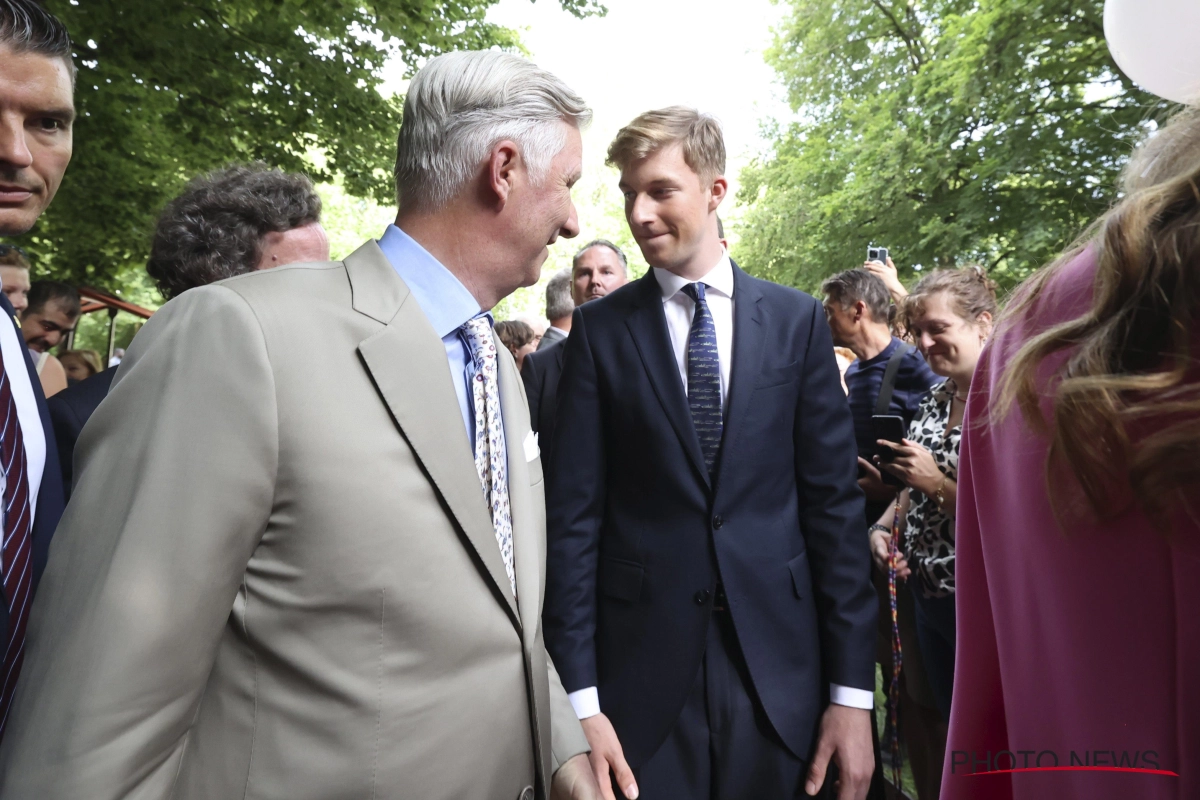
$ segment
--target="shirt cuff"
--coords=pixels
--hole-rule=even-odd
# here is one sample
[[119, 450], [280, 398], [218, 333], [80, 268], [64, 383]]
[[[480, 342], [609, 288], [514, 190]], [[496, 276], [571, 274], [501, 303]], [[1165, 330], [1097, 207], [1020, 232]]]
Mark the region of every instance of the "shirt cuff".
[[600, 710], [597, 688], [593, 686], [569, 693], [568, 698], [579, 720], [585, 719], [599, 714]]
[[830, 684], [830, 703], [854, 708], [870, 710], [874, 708], [874, 692], [834, 684]]

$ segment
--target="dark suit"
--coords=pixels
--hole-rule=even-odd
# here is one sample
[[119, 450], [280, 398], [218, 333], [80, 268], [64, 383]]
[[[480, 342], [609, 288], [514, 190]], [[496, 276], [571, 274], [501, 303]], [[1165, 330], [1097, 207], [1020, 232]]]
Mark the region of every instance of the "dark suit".
[[554, 344], [558, 342], [563, 341], [567, 338], [567, 334], [553, 327], [548, 327], [543, 336], [535, 352], [547, 349]]
[[48, 408], [54, 431], [65, 499], [69, 500], [73, 476], [73, 454], [76, 442], [84, 426], [92, 414], [107, 395], [117, 370], [115, 366], [88, 378], [52, 396], [48, 401]]
[[[14, 318], [14, 311], [6, 296], [0, 293], [0, 310], [13, 326], [23, 351], [26, 355], [24, 366], [28, 373], [37, 405], [45, 438], [46, 454], [31, 534], [31, 541], [33, 565], [33, 587], [35, 592], [47, 562], [49, 545], [63, 511], [64, 499], [61, 474], [55, 437], [42, 387], [33, 362]], [[9, 619], [7, 614], [0, 614], [0, 641], [7, 641]], [[5, 369], [11, 369], [13, 365], [6, 365]]]
[[556, 409], [571, 425], [557, 432], [548, 497], [548, 580], [544, 613], [545, 641], [568, 692], [597, 685], [601, 709], [612, 721], [630, 765], [637, 769], [655, 754], [681, 715], [712, 640], [713, 599], [721, 582], [730, 611], [720, 612], [736, 632], [731, 644], [747, 671], [747, 691], [788, 750], [801, 760], [809, 756], [830, 683], [873, 691], [876, 602], [870, 580], [868, 542], [861, 530], [864, 498], [857, 486], [852, 418], [839, 380], [831, 337], [820, 303], [806, 294], [750, 277], [735, 266], [732, 369], [719, 457], [710, 480], [668, 335], [661, 291], [653, 273], [575, 311]]
[[521, 372], [529, 405], [532, 429], [538, 434], [539, 447], [544, 461], [548, 459], [554, 437], [557, 390], [562, 371], [566, 340], [559, 340], [548, 348], [526, 355]]

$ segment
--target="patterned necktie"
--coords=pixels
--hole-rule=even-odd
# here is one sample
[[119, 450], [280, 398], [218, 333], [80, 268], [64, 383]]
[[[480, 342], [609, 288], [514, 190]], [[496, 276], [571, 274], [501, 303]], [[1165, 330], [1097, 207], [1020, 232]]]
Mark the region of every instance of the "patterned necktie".
[[497, 350], [488, 318], [480, 316], [468, 321], [461, 328], [471, 354], [474, 369], [471, 379], [475, 421], [475, 440], [474, 445], [475, 463], [485, 498], [489, 506], [496, 537], [512, 589], [516, 593], [513, 559], [513, 536], [507, 476], [507, 458], [499, 391]]
[[714, 321], [705, 299], [705, 288], [703, 283], [692, 283], [681, 288], [695, 303], [695, 310], [689, 335], [687, 352], [688, 400], [695, 429], [698, 435], [706, 466], [711, 477], [721, 444], [723, 427], [719, 356]]
[[5, 417], [0, 443], [0, 458], [5, 479], [3, 493], [3, 540], [2, 553], [3, 591], [8, 619], [8, 638], [5, 643], [0, 686], [0, 737], [4, 730], [21, 666], [32, 589], [31, 518], [25, 448], [7, 372], [0, 359], [0, 411]]

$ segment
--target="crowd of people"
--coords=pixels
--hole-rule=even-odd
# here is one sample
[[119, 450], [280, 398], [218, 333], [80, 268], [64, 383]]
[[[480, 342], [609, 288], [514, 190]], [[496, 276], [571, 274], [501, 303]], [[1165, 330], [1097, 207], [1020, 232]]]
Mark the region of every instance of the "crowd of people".
[[[883, 777], [906, 754], [920, 799], [1190, 799], [1200, 793], [1200, 635], [1187, 614], [1199, 599], [1189, 568], [1200, 561], [1194, 490], [1200, 478], [1200, 339], [1200, 112], [1187, 108], [1135, 152], [1115, 207], [1004, 303], [982, 267], [933, 270], [907, 289], [889, 257], [832, 275], [816, 297], [753, 277], [732, 259], [717, 212], [728, 192], [723, 134], [715, 118], [681, 105], [644, 112], [620, 130], [608, 149], [631, 234], [650, 270], [635, 280], [618, 245], [593, 239], [547, 282], [545, 319], [494, 320], [489, 312], [515, 289], [536, 283], [551, 245], [581, 232], [570, 189], [580, 177], [588, 105], [560, 79], [519, 56], [486, 50], [433, 57], [410, 82], [396, 149], [397, 220], [342, 261], [332, 261], [312, 182], [263, 164], [235, 165], [195, 178], [159, 215], [146, 268], [168, 301], [139, 332], [118, 367], [83, 349], [49, 354], [79, 322], [80, 295], [64, 283], [31, 279], [26, 254], [0, 243], [1, 307], [14, 323], [0, 325], [0, 588], [0, 797], [22, 798], [396, 797], [699, 800], [893, 797]], [[74, 69], [69, 31], [35, 0], [0, 0], [0, 237], [27, 233], [58, 192], [73, 149]], [[877, 673], [887, 697], [886, 726], [875, 725]]]

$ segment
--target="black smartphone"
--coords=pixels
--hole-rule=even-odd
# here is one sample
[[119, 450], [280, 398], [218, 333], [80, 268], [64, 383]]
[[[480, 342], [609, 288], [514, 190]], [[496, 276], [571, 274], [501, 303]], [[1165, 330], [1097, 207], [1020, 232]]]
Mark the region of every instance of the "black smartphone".
[[[900, 443], [905, 436], [906, 427], [902, 417], [894, 415], [872, 415], [872, 421], [873, 431], [875, 438]], [[876, 454], [881, 462], [889, 462], [895, 458], [895, 452], [892, 448], [878, 444]], [[903, 481], [888, 471], [881, 468], [882, 481], [886, 484], [899, 487], [904, 485]]]
[[877, 261], [886, 265], [889, 255], [889, 250], [885, 247], [868, 247], [868, 261]]

